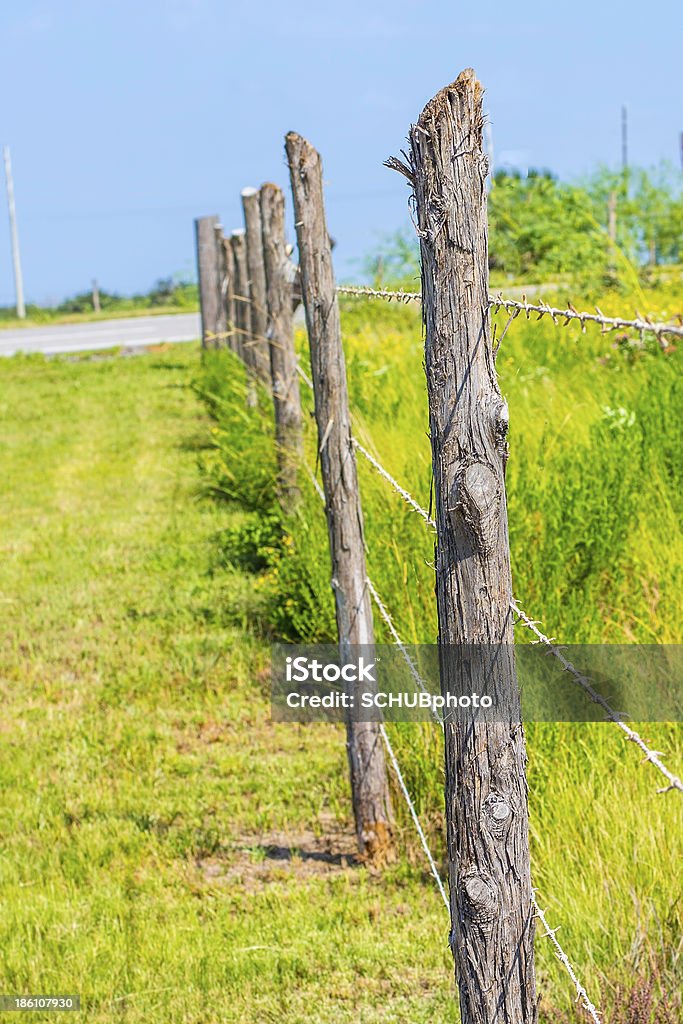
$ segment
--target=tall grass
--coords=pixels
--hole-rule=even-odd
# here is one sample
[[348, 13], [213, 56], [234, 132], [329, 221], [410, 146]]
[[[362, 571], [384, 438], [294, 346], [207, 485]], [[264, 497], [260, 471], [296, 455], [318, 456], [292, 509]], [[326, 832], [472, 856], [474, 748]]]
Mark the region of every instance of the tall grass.
[[[507, 480], [514, 591], [523, 607], [564, 643], [678, 643], [681, 636], [683, 538], [680, 525], [683, 480], [682, 355], [672, 347], [666, 354], [646, 340], [518, 319], [506, 335], [497, 363], [511, 423]], [[680, 971], [682, 821], [680, 800], [655, 796], [657, 779], [611, 725], [534, 724], [528, 728], [531, 834], [534, 878], [551, 910], [551, 920], [563, 922], [563, 939], [595, 988], [603, 987], [608, 1005], [627, 976], [656, 961], [661, 986], [675, 988]], [[244, 508], [244, 519], [224, 544], [225, 560], [254, 569], [263, 598], [260, 630], [290, 640], [323, 641], [335, 638], [326, 528], [317, 494], [304, 478], [302, 506], [294, 516], [281, 513], [275, 504], [271, 409], [264, 394], [258, 411], [245, 413], [243, 369], [229, 353], [208, 353], [200, 384], [215, 417], [213, 448], [204, 458], [204, 475], [216, 492]], [[419, 314], [415, 309], [349, 301], [341, 305], [354, 433], [426, 508], [430, 505], [431, 465]], [[432, 534], [361, 458], [359, 465], [370, 572], [403, 638], [412, 643], [436, 640]], [[393, 731], [408, 784], [441, 855], [443, 774], [440, 737], [430, 726], [397, 725]], [[565, 983], [547, 945], [539, 942], [539, 973], [546, 1008], [568, 1006]], [[679, 725], [647, 725], [647, 738], [674, 762], [683, 762], [683, 739]], [[306, 447], [309, 467], [315, 466], [314, 423], [307, 415]], [[416, 857], [406, 821], [401, 823], [411, 859]], [[665, 304], [662, 295], [648, 295], [653, 310]], [[377, 635], [389, 642], [383, 622], [376, 622]], [[303, 398], [307, 414], [313, 407], [305, 386]], [[305, 359], [305, 337], [296, 340]]]

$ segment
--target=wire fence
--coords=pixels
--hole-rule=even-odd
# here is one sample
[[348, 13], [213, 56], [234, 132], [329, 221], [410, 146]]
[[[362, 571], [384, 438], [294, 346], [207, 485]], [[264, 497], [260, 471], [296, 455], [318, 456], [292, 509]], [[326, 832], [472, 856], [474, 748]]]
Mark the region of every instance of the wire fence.
[[[636, 313], [636, 317], [608, 316], [595, 306], [595, 312], [581, 311], [569, 302], [564, 309], [542, 302], [529, 302], [524, 294], [521, 300], [484, 292], [484, 306], [495, 313], [503, 309], [510, 315], [501, 335], [493, 338], [494, 356], [513, 322], [521, 315], [538, 320], [548, 316], [558, 328], [577, 322], [585, 334], [589, 325], [597, 325], [605, 335], [619, 329], [653, 335], [664, 349], [668, 337], [683, 337], [683, 317], [666, 322]], [[651, 764], [667, 782], [657, 792], [683, 791], [683, 782], [662, 760], [662, 753], [651, 748], [595, 688], [591, 679], [572, 664], [563, 652], [564, 648], [540, 629], [540, 623], [529, 616], [511, 593], [509, 609], [516, 622], [532, 633], [534, 643], [543, 644], [591, 701], [604, 710], [606, 720], [618, 728], [626, 740], [633, 743], [643, 754], [643, 763]], [[222, 303], [232, 301], [235, 312], [226, 316], [227, 325], [224, 330], [204, 331], [204, 338], [213, 344], [226, 340], [252, 369], [256, 362], [253, 349], [279, 345], [269, 328], [266, 334], [250, 325], [250, 311], [270, 315], [271, 296], [257, 299], [230, 291], [224, 281], [218, 283]], [[448, 894], [398, 757], [384, 722], [379, 724], [379, 733], [398, 786], [440, 896], [449, 913], [451, 908]], [[351, 429], [344, 460], [358, 454], [371, 468], [432, 531], [438, 529], [434, 517], [386, 467], [381, 459], [359, 440]], [[544, 910], [539, 906], [536, 893], [532, 891], [528, 915], [534, 914], [544, 927], [543, 936], [549, 939], [555, 955], [570, 979], [578, 1001], [594, 1024], [600, 1024], [600, 1014], [581, 981], [576, 969], [557, 939], [557, 927], [551, 929]], [[422, 302], [421, 293], [360, 285], [343, 285], [330, 292], [327, 305], [316, 295], [316, 302], [325, 309], [324, 320], [335, 296], [409, 304]], [[408, 668], [416, 686], [422, 693], [428, 693], [428, 688], [395, 624], [389, 609], [369, 575], [364, 576], [364, 586]], [[305, 460], [300, 461], [329, 517], [331, 508], [329, 481], [324, 476], [325, 490], [315, 475], [335, 422], [333, 416], [317, 422], [320, 442], [317, 447], [315, 472]], [[294, 355], [290, 373], [298, 390], [297, 375], [314, 394], [317, 407], [319, 376], [311, 377]], [[287, 302], [300, 302], [302, 294], [294, 280], [290, 260], [287, 278]], [[443, 730], [444, 720], [430, 702], [434, 720]], [[273, 394], [277, 391], [275, 375], [273, 371]]]
[[[662, 761], [662, 753], [649, 747], [638, 733], [623, 722], [622, 717], [592, 685], [590, 678], [579, 671], [562, 653], [562, 648], [540, 630], [538, 621], [530, 618], [512, 597], [509, 606], [519, 622], [533, 633], [536, 642], [544, 644], [592, 701], [604, 709], [607, 720], [621, 730], [627, 740], [634, 743], [644, 755], [643, 762], [653, 765], [667, 780], [667, 785], [656, 791], [662, 794], [675, 789], [683, 793], [683, 782]], [[539, 313], [538, 320], [547, 314], [558, 326], [561, 317], [565, 320], [564, 326], [574, 320], [581, 322], [584, 331], [587, 323], [598, 323], [609, 333], [619, 327], [660, 335], [666, 332], [683, 336], [683, 326], [664, 324], [641, 318], [634, 320], [618, 317], [606, 317], [598, 310], [596, 314], [582, 313], [571, 307], [563, 310], [543, 304], [533, 304], [497, 296], [489, 301], [496, 311], [501, 308], [514, 312], [508, 324], [522, 314]], [[533, 911], [545, 930], [541, 936], [550, 940], [555, 956], [566, 972], [575, 988], [577, 1000], [594, 1024], [602, 1024], [601, 1015], [578, 976], [577, 971], [557, 938], [558, 927], [551, 927], [534, 894], [532, 901]], [[382, 724], [381, 734], [400, 789], [443, 902], [449, 908], [448, 897], [395, 753], [385, 728]], [[373, 469], [431, 529], [436, 530], [436, 523], [431, 515], [417, 500], [352, 433], [351, 440], [353, 447]], [[376, 606], [394, 642], [399, 649], [419, 689], [426, 693], [426, 686], [373, 582], [368, 578], [367, 585]], [[422, 301], [420, 294], [359, 286], [340, 286], [336, 291], [341, 295], [405, 303]], [[308, 469], [309, 476], [324, 504], [325, 496], [314, 474]], [[313, 382], [299, 365], [299, 374], [312, 391]], [[443, 720], [436, 710], [431, 709], [436, 721], [443, 727]]]
[[[412, 799], [396, 753], [390, 741], [385, 725], [380, 724], [380, 733], [395, 774], [399, 788], [418, 836], [419, 841], [440, 895], [448, 913], [450, 913], [450, 904], [446, 890], [415, 805]], [[546, 912], [540, 908], [534, 892], [531, 902], [533, 912], [546, 929], [542, 937], [550, 938], [554, 954], [569, 976], [576, 990], [577, 998], [595, 1024], [601, 1024], [599, 1013], [583, 985], [579, 980], [575, 969], [555, 935], [559, 928], [551, 929], [546, 917]], [[426, 685], [397, 630], [393, 620], [370, 577], [366, 581], [368, 589], [395, 643], [399, 649], [419, 689], [427, 693]], [[308, 464], [304, 463], [307, 475], [324, 506], [326, 501], [323, 489]], [[437, 723], [443, 728], [443, 720], [432, 706], [432, 713]], [[404, 494], [408, 493], [401, 488], [399, 493]]]
[[[488, 305], [497, 313], [501, 308], [511, 313], [513, 319], [523, 313], [529, 318], [532, 313], [538, 314], [536, 319], [540, 320], [547, 315], [558, 326], [567, 326], [574, 321], [578, 321], [584, 333], [588, 324], [593, 323], [603, 327], [602, 333], [610, 333], [616, 329], [632, 330], [641, 335], [651, 333], [658, 337], [669, 336], [683, 337], [683, 318], [679, 318], [679, 323], [656, 321], [649, 317], [638, 315], [634, 318], [605, 315], [597, 306], [594, 312], [577, 310], [571, 302], [565, 308], [555, 307], [543, 302], [531, 303], [523, 295], [521, 300], [507, 298], [499, 293], [488, 297]], [[337, 294], [359, 298], [370, 298], [397, 302], [405, 304], [413, 302], [421, 303], [421, 294], [417, 292], [409, 292], [401, 290], [379, 289], [363, 286], [346, 285], [337, 287]]]

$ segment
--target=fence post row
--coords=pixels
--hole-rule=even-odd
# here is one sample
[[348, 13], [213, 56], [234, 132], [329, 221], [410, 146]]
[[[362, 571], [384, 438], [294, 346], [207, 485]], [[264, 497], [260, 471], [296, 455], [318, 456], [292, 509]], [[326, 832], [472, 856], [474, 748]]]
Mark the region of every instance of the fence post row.
[[270, 350], [270, 361], [274, 407], [279, 490], [283, 505], [288, 508], [297, 504], [300, 495], [297, 482], [298, 470], [302, 455], [302, 414], [294, 339], [292, 290], [295, 269], [288, 258], [285, 231], [285, 202], [283, 193], [276, 185], [267, 183], [260, 189], [260, 202], [263, 252], [266, 282], [267, 328]]
[[510, 565], [504, 476], [507, 453], [507, 408], [497, 385], [488, 309], [488, 255], [485, 181], [487, 167], [482, 148], [482, 87], [470, 68], [429, 102], [410, 133], [410, 168], [394, 159], [387, 162], [408, 176], [414, 188], [421, 253], [425, 351], [437, 524], [436, 578], [442, 691], [457, 685], [457, 659], [447, 657], [454, 645], [477, 645], [473, 666], [472, 688], [492, 695], [498, 720], [469, 726], [451, 722], [445, 726], [446, 807], [453, 951], [463, 1024], [497, 1024], [502, 1021], [531, 1024], [536, 1018], [525, 749], [514, 660]]
[[271, 380], [269, 348], [266, 334], [267, 328], [266, 285], [263, 250], [260, 206], [258, 189], [249, 187], [241, 192], [246, 234], [246, 250], [251, 316], [251, 337], [248, 343], [253, 346], [253, 365], [259, 382], [270, 390]]
[[215, 231], [215, 227], [219, 222], [218, 216], [208, 216], [195, 219], [195, 234], [199, 287], [202, 339], [202, 348], [212, 347], [212, 335], [216, 335], [216, 325], [218, 317], [218, 274]]
[[[342, 659], [348, 656], [349, 648], [374, 645], [372, 610], [366, 580], [364, 539], [355, 454], [352, 446], [345, 365], [330, 243], [324, 212], [321, 158], [314, 148], [295, 132], [285, 136], [294, 204], [301, 282], [309, 342], [318, 434], [318, 447], [325, 497], [332, 565], [332, 584], [335, 596], [337, 625]], [[393, 819], [383, 746], [378, 723], [356, 722], [351, 715], [347, 720], [347, 743], [354, 814], [359, 847], [369, 861], [379, 865], [393, 856]]]

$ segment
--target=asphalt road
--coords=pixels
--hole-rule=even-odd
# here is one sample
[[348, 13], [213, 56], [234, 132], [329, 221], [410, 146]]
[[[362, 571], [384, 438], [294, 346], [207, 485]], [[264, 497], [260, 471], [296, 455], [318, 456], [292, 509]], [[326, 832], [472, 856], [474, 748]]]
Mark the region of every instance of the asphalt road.
[[104, 349], [120, 346], [131, 348], [168, 342], [173, 343], [198, 339], [200, 335], [200, 319], [198, 313], [124, 318], [75, 324], [0, 330], [0, 356], [9, 356], [19, 352], [38, 352], [53, 354]]

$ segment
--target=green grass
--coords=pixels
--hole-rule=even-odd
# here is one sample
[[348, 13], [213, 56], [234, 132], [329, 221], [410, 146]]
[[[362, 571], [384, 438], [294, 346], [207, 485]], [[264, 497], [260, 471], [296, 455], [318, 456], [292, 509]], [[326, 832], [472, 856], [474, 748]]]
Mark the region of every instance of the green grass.
[[[1, 992], [81, 993], [91, 1021], [275, 1024], [457, 1021], [446, 915], [396, 794], [402, 860], [381, 876], [354, 863], [343, 734], [339, 727], [274, 725], [269, 718], [268, 646], [273, 635], [327, 637], [332, 629], [325, 527], [313, 490], [283, 545], [273, 499], [270, 415], [246, 416], [239, 368], [222, 357], [207, 359], [200, 386], [210, 397], [207, 411], [191, 386], [200, 372], [196, 345], [131, 358], [53, 359], [20, 356], [0, 363], [0, 457], [8, 485], [2, 506], [0, 789]], [[662, 639], [677, 639], [676, 601], [680, 607], [680, 536], [675, 516], [680, 468], [674, 406], [679, 356], [623, 355], [598, 336], [587, 340], [542, 327], [535, 339], [517, 322], [500, 362], [513, 422], [510, 481], [517, 594], [565, 640], [648, 638], [661, 623]], [[669, 991], [679, 986], [681, 806], [676, 794], [656, 797], [658, 778], [611, 726], [533, 726], [528, 731], [533, 877], [562, 941], [592, 993], [611, 1006], [616, 986], [657, 969]], [[429, 470], [419, 328], [410, 310], [350, 305], [344, 315], [356, 430], [427, 505]], [[371, 571], [408, 639], [433, 638], [432, 542], [419, 520], [365, 467], [361, 468]], [[557, 483], [569, 474], [571, 504], [559, 523], [574, 566], [577, 538], [606, 519], [598, 485], [586, 495], [578, 484], [623, 451], [613, 504], [629, 501], [626, 536], [597, 548], [578, 602], [561, 582], [563, 562], [543, 581], [558, 511], [568, 493]], [[438, 737], [429, 726], [396, 726], [392, 734], [421, 814], [440, 853], [442, 767]], [[538, 937], [538, 970], [544, 1024], [575, 1018], [571, 986], [544, 939]], [[683, 764], [680, 727], [646, 726], [646, 735], [674, 766]], [[636, 445], [612, 427], [601, 406], [636, 410]], [[635, 487], [626, 462], [646, 467]], [[583, 447], [587, 461], [576, 468], [568, 454]], [[655, 456], [649, 438], [656, 429], [661, 440]], [[543, 457], [542, 487], [533, 477]]]
[[[198, 365], [198, 348], [180, 345], [164, 353], [132, 358], [66, 360], [19, 357], [0, 363], [3, 475], [9, 484], [2, 505], [0, 789], [1, 992], [81, 993], [89, 1021], [169, 1022], [354, 1021], [454, 1019], [446, 920], [422, 868], [398, 867], [387, 880], [349, 863], [350, 834], [342, 736], [338, 729], [273, 726], [266, 697], [268, 645], [250, 626], [263, 603], [248, 574], [225, 567], [220, 540], [244, 515], [202, 498], [196, 458], [209, 436], [209, 423], [190, 386]], [[273, 856], [272, 846], [303, 851], [289, 860]]]
[[[683, 603], [681, 505], [683, 475], [681, 421], [681, 351], [663, 353], [636, 340], [521, 320], [511, 327], [498, 360], [502, 388], [510, 407], [511, 430], [508, 478], [514, 589], [523, 607], [546, 623], [549, 632], [569, 643], [680, 643], [679, 610]], [[587, 985], [610, 1009], [618, 988], [657, 971], [663, 990], [680, 990], [682, 812], [678, 794], [656, 795], [662, 779], [612, 725], [534, 725], [528, 728], [533, 879]], [[279, 541], [280, 519], [263, 515], [272, 506], [274, 463], [269, 405], [264, 396], [260, 415], [244, 414], [244, 377], [232, 358], [226, 353], [207, 359], [202, 387], [215, 420], [213, 450], [203, 456], [204, 473], [231, 507], [240, 507], [245, 517], [223, 538], [225, 564], [256, 570], [263, 607], [255, 628], [289, 638], [322, 641], [334, 638], [333, 602], [328, 579], [326, 530], [317, 495], [305, 481], [302, 513], [285, 520], [285, 543]], [[413, 309], [348, 301], [342, 311], [354, 432], [426, 508], [430, 502], [430, 461], [419, 319]], [[405, 640], [432, 643], [437, 633], [433, 594], [433, 540], [421, 521], [361, 459], [360, 469], [369, 569]], [[437, 849], [442, 849], [442, 765], [440, 739], [430, 727], [396, 726], [393, 733], [411, 789]], [[572, 1010], [571, 986], [544, 941], [538, 940], [539, 984], [546, 1013]], [[644, 724], [643, 734], [678, 770], [683, 761], [683, 735], [679, 725]], [[402, 840], [412, 860], [420, 858], [406, 815], [401, 816]], [[306, 431], [309, 466], [316, 462], [313, 428]], [[647, 312], [662, 309], [662, 295], [649, 295]], [[619, 298], [607, 299], [600, 308], [615, 313]], [[311, 411], [310, 395], [304, 387], [303, 404]], [[305, 338], [297, 341], [305, 358]]]

